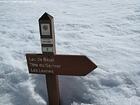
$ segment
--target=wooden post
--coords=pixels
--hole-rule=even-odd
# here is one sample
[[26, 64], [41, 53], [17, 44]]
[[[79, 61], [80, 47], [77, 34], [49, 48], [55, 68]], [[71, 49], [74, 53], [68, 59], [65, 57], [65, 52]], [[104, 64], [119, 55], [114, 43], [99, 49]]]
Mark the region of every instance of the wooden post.
[[[46, 13], [45, 12], [39, 20], [40, 34], [41, 37], [42, 51], [43, 54], [50, 55], [50, 56], [54, 54], [56, 54], [55, 41], [54, 25], [54, 21], [52, 16]], [[46, 81], [48, 93], [48, 97], [49, 105], [60, 105], [60, 100], [59, 85], [58, 76], [53, 74], [52, 74], [47, 75], [46, 73]]]
[[59, 86], [58, 82], [59, 84], [58, 80], [58, 76], [56, 75], [46, 75], [46, 80], [48, 93], [49, 105], [60, 105], [60, 101], [59, 90]]

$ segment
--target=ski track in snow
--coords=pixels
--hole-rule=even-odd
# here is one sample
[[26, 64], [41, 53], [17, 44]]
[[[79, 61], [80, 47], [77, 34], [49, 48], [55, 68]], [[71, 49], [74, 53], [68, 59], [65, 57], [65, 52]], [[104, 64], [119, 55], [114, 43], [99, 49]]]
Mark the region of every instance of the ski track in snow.
[[98, 65], [98, 68], [93, 72], [84, 77], [59, 76], [60, 82], [61, 101], [63, 105], [139, 105], [140, 101], [140, 31], [140, 0], [68, 0], [44, 0], [20, 1], [22, 2], [11, 0], [0, 0], [0, 105], [46, 105], [47, 99], [45, 80], [44, 75], [32, 75], [28, 73], [25, 56], [26, 53], [41, 53], [40, 40], [38, 22], [39, 17], [45, 12], [47, 12], [53, 16], [55, 20], [56, 48], [58, 54], [77, 54], [86, 55]]

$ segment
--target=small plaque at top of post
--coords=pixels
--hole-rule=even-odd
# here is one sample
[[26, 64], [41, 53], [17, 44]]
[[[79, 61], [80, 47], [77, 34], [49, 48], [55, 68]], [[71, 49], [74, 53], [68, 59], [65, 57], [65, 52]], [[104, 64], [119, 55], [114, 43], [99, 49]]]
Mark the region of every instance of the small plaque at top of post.
[[44, 13], [39, 20], [39, 24], [40, 34], [41, 39], [42, 51], [43, 53], [52, 54], [50, 53], [54, 54], [55, 52], [55, 41], [54, 26], [54, 21], [52, 16], [46, 13]]

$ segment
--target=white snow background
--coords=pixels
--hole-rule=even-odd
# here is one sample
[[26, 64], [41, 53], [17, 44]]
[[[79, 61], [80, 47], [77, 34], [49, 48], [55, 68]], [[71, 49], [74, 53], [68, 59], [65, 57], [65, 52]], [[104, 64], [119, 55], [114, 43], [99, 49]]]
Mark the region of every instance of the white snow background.
[[0, 0], [0, 105], [47, 105], [47, 92], [44, 75], [29, 74], [26, 63], [25, 54], [28, 53], [41, 53], [40, 39], [38, 21], [39, 18], [45, 11], [55, 17], [56, 46], [57, 54], [75, 54], [86, 55], [97, 64], [98, 68], [94, 71], [84, 77], [75, 77], [59, 76], [60, 82], [61, 99], [62, 105], [140, 105], [140, 0], [28, 0]]

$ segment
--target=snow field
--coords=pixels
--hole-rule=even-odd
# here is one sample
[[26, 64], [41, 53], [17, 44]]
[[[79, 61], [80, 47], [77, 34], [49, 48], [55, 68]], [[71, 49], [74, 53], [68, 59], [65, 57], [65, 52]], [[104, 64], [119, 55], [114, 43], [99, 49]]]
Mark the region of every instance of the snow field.
[[86, 55], [98, 65], [98, 68], [96, 70], [85, 77], [74, 77], [60, 76], [60, 85], [61, 99], [62, 105], [134, 105], [139, 105], [140, 99], [140, 81], [139, 83], [140, 75], [140, 13], [140, 0], [134, 0], [133, 1], [127, 0], [91, 0], [62, 0], [58, 1], [54, 0], [40, 0], [42, 1], [33, 0], [35, 1], [23, 3], [19, 2], [0, 2], [0, 72], [0, 105], [45, 105], [47, 100], [45, 80], [43, 75], [32, 75], [28, 73], [25, 56], [26, 53], [40, 53], [41, 51], [39, 33], [38, 24], [38, 20], [41, 15], [45, 12], [47, 12], [54, 16], [55, 20], [56, 44], [56, 49], [58, 54], [79, 54]]

